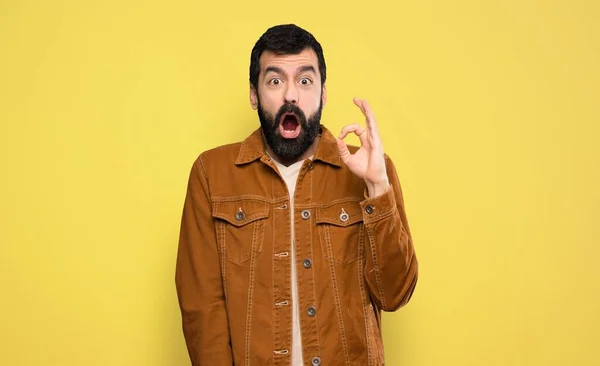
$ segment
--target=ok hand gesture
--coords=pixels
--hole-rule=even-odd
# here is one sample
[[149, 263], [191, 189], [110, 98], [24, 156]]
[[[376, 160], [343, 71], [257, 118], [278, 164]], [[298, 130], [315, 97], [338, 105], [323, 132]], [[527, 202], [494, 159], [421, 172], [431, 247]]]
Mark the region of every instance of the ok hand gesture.
[[[342, 160], [354, 174], [365, 180], [370, 197], [374, 197], [386, 192], [389, 187], [389, 181], [387, 176], [383, 146], [379, 133], [377, 124], [369, 105], [366, 100], [360, 100], [354, 97], [353, 102], [362, 112], [366, 119], [366, 129], [358, 124], [352, 124], [344, 126], [337, 140], [338, 151]], [[361, 147], [353, 154], [352, 154], [343, 140], [351, 131], [360, 138]]]

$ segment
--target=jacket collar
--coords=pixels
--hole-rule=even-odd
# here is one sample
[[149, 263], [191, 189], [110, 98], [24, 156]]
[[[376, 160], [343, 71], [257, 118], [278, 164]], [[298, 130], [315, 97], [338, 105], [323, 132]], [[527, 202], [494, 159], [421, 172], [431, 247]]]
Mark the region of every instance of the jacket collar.
[[[333, 135], [324, 125], [320, 125], [319, 141], [313, 159], [315, 161], [321, 161], [337, 167], [341, 167], [341, 159], [338, 152], [336, 139]], [[261, 126], [242, 142], [235, 164], [237, 165], [241, 165], [249, 163], [261, 158], [266, 155], [265, 143]]]

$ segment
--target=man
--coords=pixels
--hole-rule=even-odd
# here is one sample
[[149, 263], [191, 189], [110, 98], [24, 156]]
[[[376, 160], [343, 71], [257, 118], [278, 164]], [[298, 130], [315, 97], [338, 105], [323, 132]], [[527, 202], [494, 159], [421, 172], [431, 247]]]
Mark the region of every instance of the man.
[[[280, 25], [268, 29], [256, 43], [251, 53], [250, 72], [250, 104], [257, 111], [261, 126], [243, 142], [218, 147], [202, 153], [192, 166], [183, 212], [176, 271], [176, 282], [183, 323], [183, 330], [192, 365], [382, 365], [384, 361], [380, 317], [381, 311], [395, 311], [410, 300], [417, 281], [417, 263], [404, 207], [401, 188], [393, 163], [384, 153], [376, 121], [367, 101], [355, 99], [354, 103], [366, 117], [366, 128], [356, 124], [345, 126], [337, 138], [319, 121], [326, 101], [326, 66], [321, 46], [310, 33], [294, 25]], [[350, 132], [359, 135], [361, 147], [347, 146], [343, 140]]]

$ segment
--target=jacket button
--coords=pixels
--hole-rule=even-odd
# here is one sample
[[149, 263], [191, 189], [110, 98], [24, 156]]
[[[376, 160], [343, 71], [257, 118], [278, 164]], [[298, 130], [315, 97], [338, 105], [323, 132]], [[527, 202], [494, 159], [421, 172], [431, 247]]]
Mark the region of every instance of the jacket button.
[[306, 209], [301, 212], [301, 217], [306, 220], [306, 219], [310, 218], [310, 210]]
[[303, 266], [306, 270], [307, 269], [311, 268], [312, 264], [312, 263], [311, 259], [307, 259], [309, 258], [303, 260]]
[[314, 317], [316, 314], [316, 310], [313, 306], [309, 306], [307, 309], [307, 315], [310, 317]]
[[308, 170], [312, 170], [313, 168], [313, 163], [312, 162], [308, 164]]
[[312, 365], [315, 366], [320, 366], [321, 364], [321, 359], [318, 357], [313, 357], [312, 360]]
[[372, 214], [374, 210], [374, 207], [370, 204], [366, 206], [365, 210], [367, 214]]
[[241, 221], [245, 218], [245, 214], [244, 213], [241, 209], [241, 207], [238, 212], [236, 214], [236, 220]]
[[349, 216], [345, 211], [343, 208], [342, 211], [339, 218], [340, 218], [341, 221], [344, 222], [348, 221], [349, 217]]

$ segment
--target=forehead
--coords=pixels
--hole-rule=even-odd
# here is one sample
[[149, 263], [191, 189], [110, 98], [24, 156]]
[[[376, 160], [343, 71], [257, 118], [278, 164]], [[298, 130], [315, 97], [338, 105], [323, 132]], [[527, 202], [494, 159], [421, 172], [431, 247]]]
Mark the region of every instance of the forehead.
[[318, 75], [319, 71], [318, 66], [318, 59], [316, 53], [311, 48], [307, 48], [297, 54], [277, 54], [271, 51], [266, 51], [262, 53], [259, 60], [260, 68], [260, 73], [263, 74], [265, 69], [270, 66], [274, 66], [282, 69], [287, 73], [294, 73], [299, 67], [306, 66], [313, 66]]

